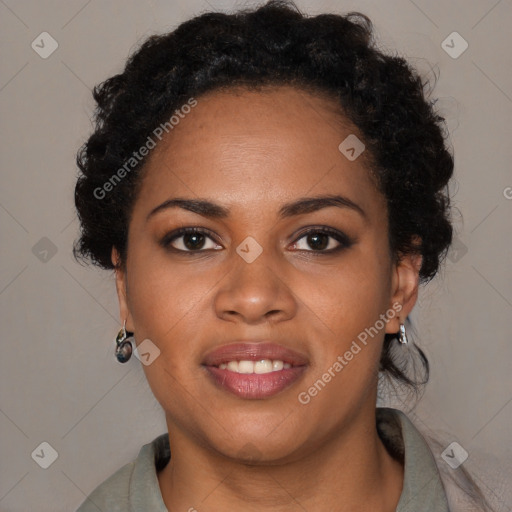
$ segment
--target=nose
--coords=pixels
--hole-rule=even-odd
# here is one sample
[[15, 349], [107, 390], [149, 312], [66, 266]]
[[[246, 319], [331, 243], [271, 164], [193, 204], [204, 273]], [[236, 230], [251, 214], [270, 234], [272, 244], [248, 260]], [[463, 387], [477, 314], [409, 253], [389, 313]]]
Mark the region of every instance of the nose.
[[235, 261], [231, 270], [222, 282], [222, 286], [217, 292], [215, 298], [215, 309], [218, 317], [225, 320], [253, 325], [278, 322], [288, 320], [296, 314], [297, 302], [291, 289], [287, 282], [285, 273], [279, 271], [276, 265], [271, 263], [271, 255], [264, 251], [259, 257], [249, 264], [236, 254], [234, 256]]

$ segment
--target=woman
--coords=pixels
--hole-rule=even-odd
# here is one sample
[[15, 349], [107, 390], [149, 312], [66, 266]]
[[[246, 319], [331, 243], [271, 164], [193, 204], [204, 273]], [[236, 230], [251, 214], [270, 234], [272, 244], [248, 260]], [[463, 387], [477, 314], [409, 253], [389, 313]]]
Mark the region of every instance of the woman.
[[441, 118], [425, 98], [421, 79], [402, 58], [384, 55], [373, 46], [371, 21], [363, 14], [303, 16], [292, 3], [273, 1], [257, 9], [233, 14], [208, 13], [185, 22], [169, 34], [150, 37], [129, 60], [124, 71], [95, 88], [97, 107], [96, 129], [77, 156], [81, 172], [75, 194], [82, 230], [74, 254], [115, 272], [122, 327], [117, 339], [116, 357], [123, 363], [131, 357], [133, 341], [153, 393], [165, 411], [168, 432], [141, 448], [138, 458], [100, 484], [78, 511], [252, 510], [263, 511], [447, 511], [455, 506], [427, 443], [402, 411], [376, 407], [379, 374], [416, 388], [428, 378], [428, 363], [422, 351], [415, 349], [424, 366], [423, 376], [411, 375], [396, 360], [409, 346], [405, 323], [417, 299], [419, 285], [434, 277], [452, 239], [447, 184], [453, 172], [453, 159], [444, 143]]

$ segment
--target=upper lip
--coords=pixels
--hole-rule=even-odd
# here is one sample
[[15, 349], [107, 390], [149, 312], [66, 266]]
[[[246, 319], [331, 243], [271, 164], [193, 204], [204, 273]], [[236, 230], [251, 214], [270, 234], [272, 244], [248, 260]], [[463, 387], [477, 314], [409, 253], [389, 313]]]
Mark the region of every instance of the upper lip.
[[274, 360], [281, 360], [294, 366], [300, 366], [308, 364], [308, 359], [303, 355], [293, 350], [282, 345], [266, 341], [253, 342], [239, 341], [220, 346], [209, 352], [204, 357], [203, 364], [207, 366], [215, 366], [235, 360], [243, 360], [258, 361], [263, 359]]

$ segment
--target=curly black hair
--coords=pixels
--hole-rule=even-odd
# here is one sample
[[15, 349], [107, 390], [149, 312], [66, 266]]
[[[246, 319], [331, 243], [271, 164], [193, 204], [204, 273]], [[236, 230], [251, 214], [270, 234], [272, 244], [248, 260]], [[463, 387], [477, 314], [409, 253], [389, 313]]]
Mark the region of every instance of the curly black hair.
[[[113, 76], [94, 88], [93, 95], [97, 103], [94, 132], [78, 152], [77, 163], [81, 173], [76, 184], [75, 201], [81, 225], [80, 239], [75, 242], [73, 252], [77, 260], [90, 260], [104, 269], [114, 269], [110, 254], [113, 246], [119, 251], [122, 267], [126, 261], [127, 232], [131, 214], [142, 180], [146, 157], [133, 156], [173, 114], [206, 92], [231, 89], [237, 86], [253, 89], [278, 85], [291, 85], [299, 89], [327, 96], [336, 101], [341, 113], [357, 127], [371, 159], [369, 170], [382, 194], [387, 198], [390, 252], [396, 258], [411, 252], [422, 254], [420, 280], [425, 283], [435, 276], [452, 240], [448, 186], [455, 164], [445, 142], [443, 118], [437, 114], [425, 90], [427, 83], [400, 55], [386, 55], [374, 43], [372, 21], [363, 13], [325, 14], [309, 17], [301, 13], [292, 1], [272, 0], [257, 8], [242, 10], [232, 14], [208, 12], [188, 20], [169, 33], [150, 36], [128, 60], [123, 72]], [[407, 375], [405, 364], [398, 363], [392, 352], [393, 335], [386, 334], [379, 370], [414, 388], [418, 383]], [[421, 358], [427, 381], [429, 370], [428, 361], [421, 349], [417, 348]]]

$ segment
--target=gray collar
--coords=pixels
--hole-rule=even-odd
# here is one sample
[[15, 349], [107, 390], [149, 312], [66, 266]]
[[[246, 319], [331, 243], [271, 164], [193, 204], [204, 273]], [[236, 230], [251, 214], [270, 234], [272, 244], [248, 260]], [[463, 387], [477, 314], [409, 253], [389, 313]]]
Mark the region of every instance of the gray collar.
[[390, 452], [396, 454], [397, 458], [402, 459], [404, 463], [404, 482], [402, 492], [395, 512], [416, 512], [420, 509], [424, 512], [449, 512], [448, 502], [442, 480], [433, 455], [426, 441], [406, 415], [400, 410], [389, 408], [376, 408], [377, 427], [380, 437]]
[[[404, 484], [396, 512], [416, 512], [420, 509], [424, 512], [449, 512], [445, 491], [433, 455], [425, 440], [406, 415], [397, 409], [385, 408], [376, 408], [376, 415], [378, 432], [387, 448], [396, 458], [404, 460]], [[164, 467], [170, 456], [168, 434], [164, 433], [142, 447], [134, 464], [132, 476], [129, 485], [130, 502], [133, 512], [145, 512], [149, 510], [156, 512], [168, 512], [164, 504], [157, 477], [157, 468]]]

